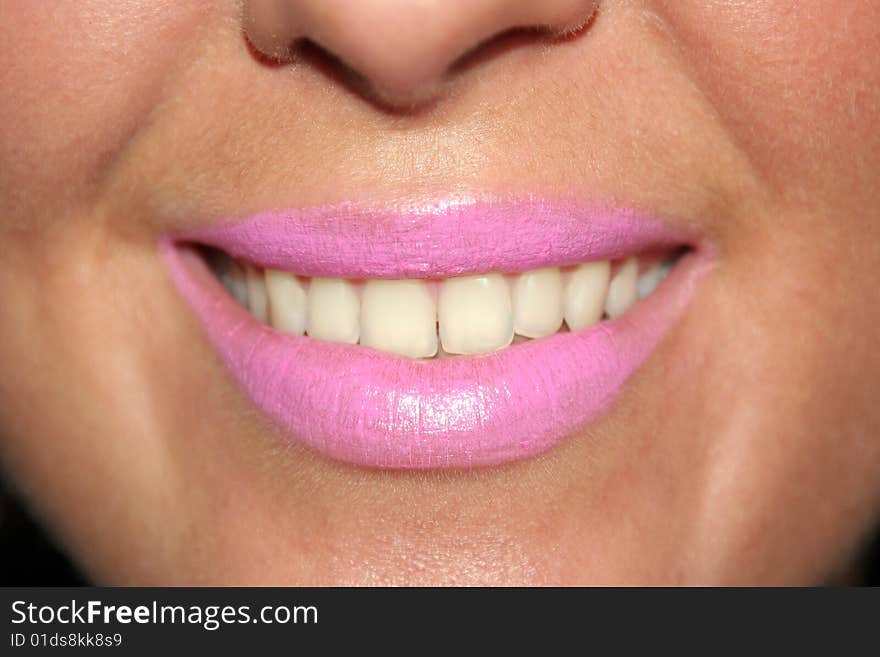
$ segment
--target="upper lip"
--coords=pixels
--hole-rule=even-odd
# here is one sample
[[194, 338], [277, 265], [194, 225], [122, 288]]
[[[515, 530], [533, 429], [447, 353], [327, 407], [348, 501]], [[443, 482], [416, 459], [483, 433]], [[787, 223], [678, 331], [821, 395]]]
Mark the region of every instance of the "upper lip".
[[234, 257], [265, 268], [279, 269], [306, 276], [350, 278], [441, 278], [490, 272], [513, 272], [599, 260], [621, 258], [649, 248], [693, 245], [697, 239], [691, 227], [675, 228], [645, 213], [606, 204], [583, 205], [530, 198], [522, 200], [492, 200], [476, 202], [449, 200], [419, 206], [379, 209], [348, 203], [313, 208], [265, 211], [246, 218], [188, 230], [175, 236], [176, 240], [197, 242], [218, 248]]

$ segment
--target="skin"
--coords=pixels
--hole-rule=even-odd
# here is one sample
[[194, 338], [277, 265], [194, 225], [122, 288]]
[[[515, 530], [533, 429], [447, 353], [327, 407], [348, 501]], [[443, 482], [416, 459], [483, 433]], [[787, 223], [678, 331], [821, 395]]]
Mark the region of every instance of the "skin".
[[[548, 14], [527, 0], [439, 2], [305, 0], [280, 3], [116, 0], [45, 3], [0, 0], [0, 294], [0, 454], [6, 475], [93, 581], [118, 584], [822, 584], [849, 570], [880, 517], [880, 306], [877, 295], [880, 244], [880, 5], [870, 0], [830, 3], [825, 0], [610, 0], [599, 3], [555, 2]], [[716, 267], [700, 285], [688, 310], [605, 417], [539, 458], [494, 469], [420, 473], [365, 471], [287, 445], [237, 390], [167, 275], [155, 243], [166, 232], [272, 207], [303, 207], [347, 200], [386, 204], [451, 195], [489, 193], [618, 201], [694, 227], [718, 248]], [[284, 61], [284, 45], [302, 36], [317, 44]], [[513, 25], [552, 27], [505, 34]]]

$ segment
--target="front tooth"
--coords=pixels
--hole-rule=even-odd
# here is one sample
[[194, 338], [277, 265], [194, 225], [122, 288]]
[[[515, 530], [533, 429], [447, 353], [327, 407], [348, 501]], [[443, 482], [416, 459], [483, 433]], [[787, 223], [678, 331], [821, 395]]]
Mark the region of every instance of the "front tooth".
[[302, 335], [306, 328], [307, 292], [297, 277], [286, 272], [275, 270], [266, 270], [265, 277], [269, 301], [270, 324], [276, 329], [296, 335]]
[[645, 272], [639, 276], [637, 285], [638, 291], [638, 298], [643, 299], [654, 291], [666, 276], [669, 270], [667, 266], [662, 262], [658, 262], [651, 267]]
[[419, 280], [372, 280], [365, 283], [362, 300], [360, 344], [413, 358], [425, 358], [434, 356], [437, 352], [437, 310], [426, 283]]
[[638, 259], [634, 257], [626, 260], [611, 280], [605, 304], [605, 311], [610, 318], [618, 317], [631, 307], [637, 299]]
[[475, 354], [491, 352], [509, 345], [513, 338], [513, 315], [509, 285], [502, 274], [488, 274], [449, 279], [442, 284], [438, 305], [440, 338], [444, 352], [455, 354]]
[[571, 331], [577, 331], [587, 328], [600, 320], [604, 310], [604, 306], [610, 277], [610, 262], [606, 260], [592, 262], [583, 264], [574, 269], [565, 290], [564, 313], [566, 323]]
[[563, 289], [561, 273], [558, 268], [553, 267], [525, 272], [518, 277], [514, 286], [512, 296], [512, 304], [514, 320], [514, 330], [516, 334], [531, 338], [538, 338], [553, 334], [559, 330], [563, 320]]
[[359, 336], [359, 326], [360, 304], [354, 286], [344, 279], [313, 278], [309, 287], [307, 309], [307, 333], [311, 338], [352, 344], [357, 343]]
[[263, 323], [268, 323], [268, 296], [264, 277], [262, 273], [250, 265], [245, 265], [245, 275], [249, 306], [252, 315], [259, 321]]

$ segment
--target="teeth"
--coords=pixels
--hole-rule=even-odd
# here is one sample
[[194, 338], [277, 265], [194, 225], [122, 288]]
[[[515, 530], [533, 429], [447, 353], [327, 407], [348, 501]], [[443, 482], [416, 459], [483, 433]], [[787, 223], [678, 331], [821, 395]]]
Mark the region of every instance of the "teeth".
[[309, 287], [307, 309], [307, 332], [310, 337], [318, 339], [353, 344], [358, 342], [360, 325], [360, 304], [354, 286], [343, 279], [313, 278]]
[[241, 266], [225, 254], [213, 255], [213, 266], [222, 285], [239, 304], [245, 308], [248, 308], [248, 292], [245, 272]]
[[414, 358], [433, 357], [437, 352], [438, 345], [437, 328], [437, 310], [426, 283], [419, 280], [371, 280], [366, 283], [362, 296], [360, 344], [373, 348]]
[[563, 286], [561, 273], [558, 268], [553, 267], [525, 272], [519, 276], [513, 288], [512, 301], [515, 334], [532, 338], [544, 337], [558, 332], [563, 320]]
[[490, 353], [514, 343], [552, 335], [565, 323], [571, 332], [586, 329], [603, 319], [619, 317], [639, 300], [653, 293], [677, 262], [674, 258], [655, 262], [641, 271], [638, 257], [631, 257], [620, 263], [612, 277], [610, 260], [583, 263], [563, 273], [558, 267], [541, 268], [516, 275], [493, 273], [458, 277], [435, 283], [416, 279], [351, 281], [335, 278], [303, 278], [283, 271], [257, 268], [231, 259], [226, 253], [208, 251], [207, 262], [227, 291], [259, 321], [289, 334], [342, 343], [361, 345], [411, 358], [426, 358]]
[[442, 284], [439, 297], [438, 310], [441, 343], [444, 351], [453, 354], [473, 354], [488, 353], [509, 345], [513, 338], [513, 316], [509, 285], [502, 274], [487, 274], [449, 279]]
[[638, 259], [629, 257], [623, 264], [611, 280], [605, 303], [605, 311], [610, 318], [616, 318], [628, 310], [635, 302], [637, 298]]
[[268, 297], [264, 277], [262, 273], [249, 265], [245, 265], [245, 276], [249, 309], [253, 316], [261, 322], [268, 323]]
[[566, 323], [571, 331], [577, 331], [582, 330], [598, 322], [602, 317], [610, 276], [610, 261], [598, 261], [580, 265], [573, 271], [565, 290], [564, 309], [564, 315]]
[[638, 290], [638, 298], [643, 299], [653, 292], [665, 278], [671, 269], [671, 263], [665, 262], [658, 262], [652, 266], [639, 277], [637, 286]]
[[303, 335], [306, 329], [307, 305], [307, 294], [306, 290], [297, 277], [286, 272], [274, 270], [266, 270], [265, 279], [269, 302], [269, 312], [271, 325], [277, 329], [295, 335]]

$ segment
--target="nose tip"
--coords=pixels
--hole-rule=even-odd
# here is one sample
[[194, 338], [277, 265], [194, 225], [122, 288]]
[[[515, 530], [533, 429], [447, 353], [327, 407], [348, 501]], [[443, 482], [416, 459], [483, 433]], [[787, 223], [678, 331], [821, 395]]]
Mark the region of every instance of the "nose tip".
[[541, 31], [561, 33], [575, 30], [587, 22], [596, 10], [599, 0], [357, 0], [245, 0], [243, 17], [245, 32], [254, 48], [277, 61], [290, 61], [296, 42], [307, 41], [321, 48], [368, 83], [377, 94], [390, 101], [405, 101], [432, 95], [450, 72], [450, 67], [462, 57], [498, 35], [516, 28], [537, 28]]

